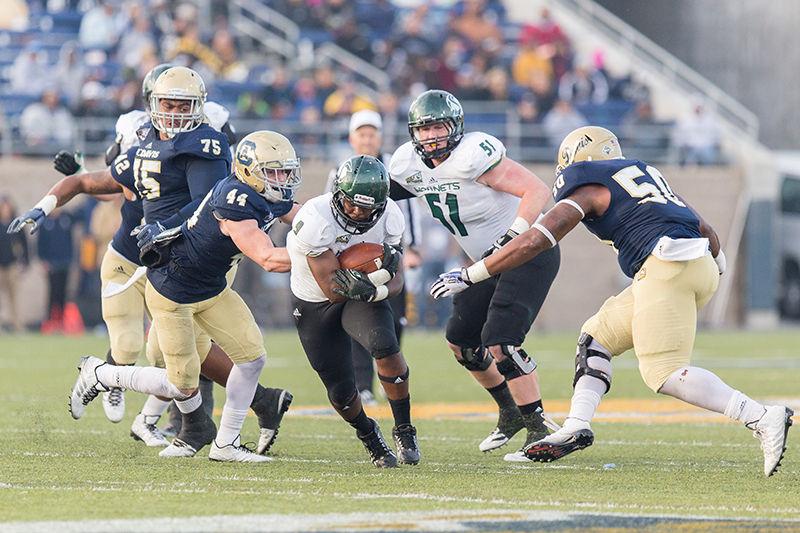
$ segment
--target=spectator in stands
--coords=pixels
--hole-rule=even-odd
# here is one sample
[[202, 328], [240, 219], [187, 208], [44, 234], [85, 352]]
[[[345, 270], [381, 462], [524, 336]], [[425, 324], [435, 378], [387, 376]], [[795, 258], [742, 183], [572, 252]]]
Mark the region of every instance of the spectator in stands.
[[345, 80], [336, 91], [329, 96], [324, 103], [323, 110], [325, 116], [329, 118], [348, 117], [357, 111], [364, 109], [378, 110], [376, 106], [367, 96], [358, 93], [355, 83], [351, 80]]
[[74, 136], [75, 122], [71, 114], [60, 102], [60, 94], [54, 89], [48, 89], [43, 92], [40, 101], [32, 103], [23, 110], [20, 119], [20, 133], [25, 143], [30, 147], [41, 146], [51, 142], [63, 146], [72, 146], [74, 142]]
[[572, 105], [568, 100], [558, 100], [550, 111], [546, 115], [543, 120], [543, 128], [548, 137], [549, 144], [554, 147], [557, 147], [566, 135], [573, 130], [586, 125], [587, 121]]
[[[75, 116], [88, 119], [120, 116], [120, 111], [115, 100], [109, 97], [103, 85], [96, 81], [88, 81], [82, 88], [79, 104], [75, 110]], [[108, 124], [102, 121], [94, 120], [84, 120], [84, 137], [86, 141], [108, 144], [113, 141], [113, 135], [109, 134]]]
[[484, 73], [478, 70], [472, 64], [465, 64], [458, 72], [456, 76], [456, 89], [454, 94], [460, 101], [481, 100], [489, 100], [490, 94], [485, 85], [485, 78]]
[[487, 15], [484, 0], [464, 0], [462, 13], [453, 17], [450, 22], [450, 28], [467, 40], [471, 47], [493, 53], [501, 48], [503, 41], [503, 36], [495, 18]]
[[502, 102], [516, 99], [512, 92], [512, 88], [509, 83], [509, 77], [507, 71], [500, 67], [494, 67], [487, 72], [486, 77], [486, 87], [490, 101]]
[[668, 144], [668, 138], [667, 131], [664, 123], [657, 120], [654, 115], [652, 106], [648, 100], [642, 100], [637, 103], [634, 109], [625, 116], [621, 122], [621, 128], [622, 136], [625, 140], [625, 145], [634, 148], [639, 148], [652, 150], [657, 149], [666, 149]]
[[23, 325], [17, 304], [18, 284], [18, 276], [21, 270], [27, 268], [29, 260], [27, 237], [25, 232], [10, 234], [6, 232], [9, 224], [17, 215], [15, 205], [9, 196], [3, 194], [0, 198], [0, 294], [4, 299], [7, 317], [14, 331], [19, 332], [23, 330]]
[[539, 71], [535, 71], [531, 76], [527, 87], [535, 99], [537, 107], [542, 116], [547, 114], [553, 107], [557, 101], [557, 97], [554, 80], [543, 72]]
[[212, 40], [211, 48], [214, 52], [222, 61], [220, 76], [223, 80], [238, 82], [244, 82], [248, 79], [249, 69], [245, 63], [239, 60], [238, 53], [235, 41], [231, 33], [227, 27], [216, 31]]
[[368, 62], [372, 61], [374, 54], [372, 48], [372, 43], [369, 38], [369, 33], [360, 30], [355, 18], [345, 18], [341, 22], [332, 32], [334, 37], [334, 43], [347, 51]]
[[693, 106], [692, 112], [676, 122], [673, 132], [673, 142], [679, 151], [680, 165], [692, 164], [705, 165], [719, 163], [720, 129], [716, 119], [712, 114], [708, 113], [703, 103], [698, 103]]
[[34, 96], [40, 96], [50, 76], [50, 69], [47, 63], [47, 57], [38, 41], [31, 41], [17, 57], [11, 67], [9, 75], [11, 88], [12, 92]]
[[388, 0], [373, 0], [370, 2], [360, 2], [356, 3], [356, 19], [360, 28], [369, 35], [373, 35], [379, 39], [383, 39], [390, 35], [392, 31], [396, 16], [396, 7]]
[[306, 0], [276, 0], [272, 6], [275, 10], [287, 17], [300, 26], [301, 28], [319, 30], [325, 27], [323, 14], [322, 2], [315, 2], [313, 5]]
[[401, 23], [399, 30], [393, 38], [396, 47], [405, 51], [408, 55], [420, 57], [428, 57], [435, 55], [434, 44], [433, 40], [436, 39], [435, 29], [431, 25], [428, 16], [430, 9], [429, 4], [422, 4], [405, 17]]
[[79, 41], [84, 48], [100, 48], [106, 50], [113, 48], [117, 43], [120, 37], [128, 30], [126, 18], [110, 0], [98, 0], [97, 5], [88, 11], [82, 18], [79, 33]]
[[63, 328], [63, 318], [67, 295], [67, 284], [70, 271], [73, 265], [74, 255], [73, 229], [77, 223], [77, 219], [71, 212], [59, 209], [44, 219], [38, 232], [37, 251], [47, 273], [48, 283], [48, 297], [47, 318], [42, 325], [42, 333], [49, 333], [60, 332]]
[[69, 41], [62, 46], [59, 52], [59, 58], [56, 68], [56, 81], [69, 106], [74, 107], [78, 105], [80, 98], [80, 94], [86, 75], [86, 68], [80, 52], [78, 48], [78, 43], [74, 41]]
[[552, 80], [554, 76], [553, 66], [550, 57], [555, 49], [549, 45], [540, 45], [531, 37], [520, 38], [520, 50], [514, 59], [512, 67], [513, 79], [518, 85], [528, 87], [533, 76], [544, 76]]
[[126, 67], [135, 69], [142, 57], [147, 51], [157, 49], [157, 44], [152, 32], [150, 20], [143, 13], [138, 13], [133, 20], [133, 27], [125, 31], [120, 41], [117, 56], [122, 64]]
[[531, 42], [537, 45], [543, 45], [568, 42], [568, 38], [552, 17], [548, 8], [541, 8], [539, 15], [539, 20], [534, 24], [525, 24], [521, 30], [520, 37], [520, 42]]
[[294, 85], [292, 97], [296, 108], [301, 114], [307, 107], [312, 107], [318, 110], [322, 107], [319, 104], [315, 85], [313, 79], [309, 76], [306, 75], [299, 78]]
[[578, 66], [574, 70], [566, 72], [560, 79], [558, 90], [558, 95], [559, 99], [569, 101], [576, 105], [592, 104], [600, 105], [606, 102], [609, 90], [607, 81], [605, 77], [601, 72], [594, 68], [589, 66]]
[[270, 114], [272, 118], [278, 120], [287, 118], [291, 115], [294, 109], [294, 99], [293, 88], [286, 67], [279, 66], [270, 71], [264, 92], [264, 99], [270, 107]]
[[199, 30], [197, 24], [187, 24], [172, 48], [167, 52], [166, 57], [170, 61], [187, 66], [197, 71], [207, 83], [222, 72], [223, 64], [222, 59], [208, 46], [201, 42]]
[[446, 38], [442, 48], [441, 54], [437, 57], [431, 59], [434, 63], [430, 68], [433, 78], [425, 81], [428, 86], [435, 87], [453, 93], [456, 89], [456, 77], [459, 66], [464, 63], [466, 55], [466, 49], [462, 39], [457, 36], [451, 35]]
[[25, 31], [28, 27], [28, 19], [29, 13], [28, 6], [25, 0], [3, 0], [2, 10], [0, 10], [0, 30], [8, 30], [20, 32]]
[[318, 101], [318, 107], [321, 109], [329, 96], [334, 93], [337, 89], [335, 74], [331, 65], [327, 63], [322, 63], [314, 71], [313, 75]]

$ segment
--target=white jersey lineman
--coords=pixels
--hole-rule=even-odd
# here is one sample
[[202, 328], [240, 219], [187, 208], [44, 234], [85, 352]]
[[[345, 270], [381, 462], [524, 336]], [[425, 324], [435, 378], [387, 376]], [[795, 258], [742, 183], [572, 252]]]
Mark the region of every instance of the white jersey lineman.
[[391, 179], [422, 201], [430, 212], [449, 232], [453, 234], [464, 251], [473, 261], [478, 260], [494, 241], [506, 233], [516, 218], [520, 199], [512, 194], [497, 191], [477, 181], [479, 177], [499, 163], [507, 152], [502, 142], [493, 136], [480, 132], [471, 132], [466, 134], [447, 159], [435, 168], [430, 168], [415, 150], [411, 142], [407, 142], [396, 150], [391, 159], [389, 167]]
[[310, 200], [304, 204], [295, 217], [292, 230], [287, 236], [287, 247], [292, 264], [290, 281], [291, 291], [299, 299], [310, 302], [323, 302], [328, 300], [311, 272], [306, 258], [318, 256], [330, 249], [336, 254], [355, 244], [364, 242], [385, 243], [399, 246], [405, 227], [403, 215], [395, 202], [388, 198], [384, 214], [373, 227], [363, 234], [354, 235], [347, 232], [335, 220], [331, 206], [332, 193], [327, 193]]

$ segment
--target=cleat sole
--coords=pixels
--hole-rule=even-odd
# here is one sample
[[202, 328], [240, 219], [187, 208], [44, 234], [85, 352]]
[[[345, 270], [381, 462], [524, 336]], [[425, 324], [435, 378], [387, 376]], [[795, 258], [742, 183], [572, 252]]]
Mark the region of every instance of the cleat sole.
[[592, 445], [594, 440], [594, 434], [589, 430], [580, 430], [574, 434], [573, 440], [557, 445], [548, 443], [534, 444], [525, 451], [525, 455], [532, 461], [537, 462], [552, 462], [576, 451], [584, 449]]

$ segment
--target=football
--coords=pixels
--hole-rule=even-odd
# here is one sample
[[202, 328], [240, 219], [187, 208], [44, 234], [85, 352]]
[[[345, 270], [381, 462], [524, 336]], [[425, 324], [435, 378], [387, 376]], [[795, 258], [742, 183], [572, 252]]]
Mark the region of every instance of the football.
[[365, 242], [356, 244], [346, 249], [340, 253], [338, 257], [341, 267], [345, 269], [353, 269], [365, 273], [370, 273], [375, 271], [382, 267], [383, 248], [383, 244]]

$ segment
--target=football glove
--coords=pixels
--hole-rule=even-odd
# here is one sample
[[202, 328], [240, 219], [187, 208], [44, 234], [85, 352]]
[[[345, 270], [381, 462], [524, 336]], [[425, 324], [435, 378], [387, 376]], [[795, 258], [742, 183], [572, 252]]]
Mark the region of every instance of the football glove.
[[455, 295], [465, 290], [474, 283], [470, 279], [466, 268], [456, 268], [439, 275], [439, 279], [433, 283], [430, 289], [430, 294], [434, 299], [438, 299]]
[[[179, 226], [171, 229], [164, 230], [148, 239], [139, 239], [140, 251], [140, 260], [143, 265], [149, 268], [153, 268], [160, 267], [169, 261], [171, 244], [176, 239], [182, 235], [182, 228]], [[150, 226], [160, 226], [163, 228], [160, 223], [146, 225], [140, 234]]]
[[336, 269], [334, 276], [334, 280], [336, 284], [331, 290], [336, 293], [352, 300], [367, 302], [373, 301], [377, 292], [377, 288], [369, 279], [365, 273], [351, 269]]
[[59, 172], [67, 176], [75, 174], [79, 172], [83, 166], [83, 155], [79, 152], [74, 153], [66, 150], [60, 150], [55, 156], [53, 160], [54, 168]]
[[42, 222], [46, 217], [43, 209], [38, 207], [34, 207], [14, 219], [9, 225], [7, 229], [7, 234], [18, 233], [23, 229], [25, 225], [31, 224], [30, 234], [32, 235], [36, 233]]
[[381, 268], [387, 270], [392, 278], [395, 276], [401, 264], [402, 254], [398, 249], [391, 245], [385, 243], [383, 244], [384, 250]]
[[497, 239], [490, 248], [485, 251], [481, 256], [482, 259], [487, 257], [491, 255], [513, 239], [515, 237], [519, 235], [514, 229], [509, 229], [506, 233]]
[[164, 232], [167, 229], [159, 222], [154, 222], [156, 223], [145, 224], [138, 226], [131, 232], [131, 236], [135, 236], [137, 239], [137, 245], [140, 250], [145, 246], [152, 243], [152, 242], [156, 236]]

